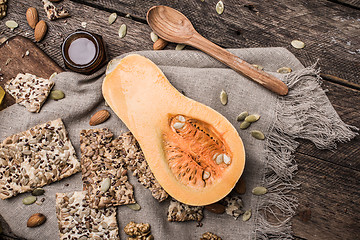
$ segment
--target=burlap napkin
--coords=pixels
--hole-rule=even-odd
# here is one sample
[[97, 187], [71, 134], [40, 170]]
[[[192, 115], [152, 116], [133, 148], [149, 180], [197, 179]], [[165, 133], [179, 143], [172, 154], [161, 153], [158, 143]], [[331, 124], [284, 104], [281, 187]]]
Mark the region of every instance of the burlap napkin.
[[[316, 70], [312, 68], [304, 68], [298, 60], [284, 48], [231, 49], [231, 52], [251, 63], [263, 66], [265, 71], [270, 72], [283, 80], [290, 88], [289, 96], [279, 97], [236, 73], [210, 57], [198, 51], [146, 51], [137, 53], [147, 57], [159, 65], [169, 80], [179, 91], [183, 91], [189, 97], [210, 106], [225, 116], [237, 129], [245, 145], [246, 157], [245, 177], [248, 191], [242, 196], [245, 210], [252, 209], [253, 215], [249, 221], [235, 220], [227, 214], [217, 215], [206, 211], [202, 227], [197, 227], [195, 222], [177, 223], [166, 221], [168, 201], [159, 204], [143, 186], [130, 176], [130, 181], [135, 187], [135, 196], [142, 209], [136, 212], [124, 206], [118, 207], [118, 217], [121, 239], [127, 239], [122, 229], [130, 221], [150, 223], [155, 239], [199, 239], [202, 233], [209, 231], [216, 233], [224, 239], [245, 239], [290, 238], [291, 232], [289, 221], [294, 214], [297, 202], [295, 198], [287, 193], [298, 185], [292, 181], [297, 166], [291, 155], [298, 145], [294, 138], [304, 138], [312, 141], [320, 148], [333, 148], [336, 141], [347, 141], [355, 136], [350, 127], [343, 123], [331, 105], [319, 84]], [[55, 77], [55, 89], [63, 90], [67, 96], [59, 101], [48, 100], [38, 114], [28, 113], [23, 106], [15, 105], [0, 112], [0, 139], [44, 122], [62, 117], [79, 157], [79, 130], [92, 128], [88, 125], [89, 117], [98, 110], [105, 109], [112, 110], [105, 106], [101, 91], [101, 86], [104, 76], [99, 73], [87, 77], [76, 73], [64, 72]], [[21, 194], [8, 200], [0, 200], [0, 212], [15, 234], [28, 239], [45, 240], [58, 239], [59, 235], [55, 211], [55, 193], [82, 190], [81, 174], [79, 173], [69, 178], [45, 187], [45, 202], [41, 205], [22, 205], [22, 199], [29, 194]], [[240, 130], [236, 117], [241, 111], [261, 114], [261, 119], [246, 130]], [[275, 226], [266, 221], [260, 210], [269, 210], [274, 205], [282, 211], [283, 222]], [[117, 135], [127, 129], [112, 111], [111, 119], [95, 128], [107, 127]], [[26, 222], [29, 216], [38, 211], [48, 216], [44, 226], [32, 229], [26, 227]], [[266, 186], [270, 192], [263, 196], [255, 196], [251, 194], [251, 189], [256, 186]], [[250, 131], [255, 129], [263, 131], [266, 136], [266, 141], [259, 141], [250, 136]], [[224, 107], [219, 100], [219, 94], [223, 88], [228, 93], [229, 103]], [[291, 67], [294, 72], [290, 74], [277, 74], [276, 70], [281, 67]]]

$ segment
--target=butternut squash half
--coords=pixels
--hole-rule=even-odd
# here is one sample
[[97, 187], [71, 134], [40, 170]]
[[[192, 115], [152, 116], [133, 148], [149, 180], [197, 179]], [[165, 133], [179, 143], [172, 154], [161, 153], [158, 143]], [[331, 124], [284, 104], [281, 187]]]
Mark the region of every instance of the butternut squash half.
[[226, 118], [211, 108], [184, 96], [172, 86], [163, 73], [151, 60], [139, 55], [130, 55], [120, 60], [105, 79], [102, 88], [104, 98], [111, 108], [126, 125], [138, 141], [153, 174], [163, 188], [175, 199], [185, 204], [197, 206], [207, 205], [216, 202], [226, 196], [233, 188], [243, 172], [245, 161], [245, 153], [242, 141], [236, 130]]

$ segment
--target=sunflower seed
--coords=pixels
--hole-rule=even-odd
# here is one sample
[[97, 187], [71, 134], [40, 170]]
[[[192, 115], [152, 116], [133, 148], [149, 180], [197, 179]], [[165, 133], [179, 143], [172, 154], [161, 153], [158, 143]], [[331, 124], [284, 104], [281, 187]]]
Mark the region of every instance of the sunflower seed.
[[175, 50], [179, 51], [185, 48], [186, 45], [184, 44], [177, 44]]
[[242, 121], [245, 120], [246, 117], [250, 115], [247, 113], [249, 112], [245, 111], [243, 112], [238, 115], [236, 120], [238, 121]]
[[87, 22], [81, 22], [81, 26], [84, 28], [88, 27], [87, 26]]
[[141, 206], [137, 203], [133, 204], [126, 205], [127, 207], [133, 210], [138, 211], [141, 209]]
[[292, 69], [287, 67], [282, 67], [278, 69], [277, 72], [283, 74], [289, 73], [292, 72]]
[[216, 5], [216, 10], [219, 15], [223, 13], [224, 9], [224, 5], [222, 1], [220, 0]]
[[250, 115], [246, 117], [245, 116], [245, 121], [251, 123], [258, 121], [260, 117], [261, 116], [257, 114], [254, 114]]
[[65, 96], [65, 94], [60, 90], [55, 90], [51, 91], [49, 97], [51, 98], [49, 99], [58, 100], [63, 99]]
[[304, 48], [305, 44], [305, 43], [299, 40], [293, 40], [291, 43], [291, 45], [295, 48], [300, 49]]
[[260, 65], [253, 64], [251, 65], [259, 70], [263, 70], [264, 68], [264, 67]]
[[44, 194], [45, 190], [41, 188], [37, 188], [33, 190], [31, 194], [34, 196], [39, 196]]
[[127, 26], [124, 24], [122, 24], [119, 29], [118, 33], [120, 38], [124, 38], [126, 36], [127, 32]]
[[243, 214], [242, 219], [244, 222], [249, 220], [251, 217], [251, 209], [248, 210]]
[[101, 184], [101, 189], [99, 189], [103, 192], [107, 192], [109, 190], [111, 183], [111, 182], [110, 178], [105, 178]]
[[108, 19], [108, 23], [111, 24], [115, 22], [117, 18], [117, 14], [116, 13], [112, 13], [109, 17]]
[[248, 128], [251, 124], [250, 122], [244, 121], [240, 124], [240, 129], [242, 129], [243, 130]]
[[6, 21], [5, 24], [7, 27], [11, 29], [12, 32], [15, 28], [19, 27], [18, 26], [18, 23], [12, 20], [8, 20], [10, 21]]
[[228, 95], [227, 94], [223, 89], [220, 94], [220, 100], [222, 104], [222, 105], [226, 105], [228, 101]]
[[264, 134], [260, 131], [258, 130], [253, 130], [252, 132], [251, 130], [251, 135], [255, 138], [259, 140], [264, 140], [265, 138]]
[[257, 187], [255, 187], [252, 191], [253, 194], [256, 195], [263, 195], [267, 193], [267, 189], [265, 187], [259, 186]]
[[158, 40], [158, 36], [153, 32], [151, 32], [150, 35], [152, 41], [155, 42]]
[[23, 204], [28, 205], [32, 204], [37, 200], [36, 196], [30, 196], [26, 197], [22, 200]]

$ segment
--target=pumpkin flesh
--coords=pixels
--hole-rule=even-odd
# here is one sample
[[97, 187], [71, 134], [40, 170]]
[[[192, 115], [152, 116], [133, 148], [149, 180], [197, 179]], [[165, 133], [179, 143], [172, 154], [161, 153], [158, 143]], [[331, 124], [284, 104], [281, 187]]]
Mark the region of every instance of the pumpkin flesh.
[[[233, 188], [243, 172], [245, 161], [245, 154], [243, 144], [236, 130], [226, 118], [211, 108], [184, 96], [173, 87], [159, 68], [148, 59], [139, 55], [129, 55], [121, 60], [118, 64], [106, 77], [103, 83], [103, 96], [111, 108], [126, 125], [138, 141], [153, 174], [163, 188], [175, 199], [189, 205], [199, 206], [211, 204], [225, 197]], [[226, 165], [225, 158], [220, 164], [216, 163], [216, 157], [224, 153], [231, 160]]]

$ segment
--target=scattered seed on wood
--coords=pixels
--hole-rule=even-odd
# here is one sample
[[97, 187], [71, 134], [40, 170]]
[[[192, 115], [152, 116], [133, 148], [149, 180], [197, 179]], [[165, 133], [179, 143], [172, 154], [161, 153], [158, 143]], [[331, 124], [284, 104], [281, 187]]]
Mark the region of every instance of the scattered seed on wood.
[[256, 114], [251, 114], [253, 115], [250, 115], [244, 118], [246, 119], [243, 119], [247, 122], [252, 123], [258, 121], [260, 119], [260, 115]]
[[305, 47], [305, 43], [299, 40], [293, 40], [291, 43], [291, 44], [294, 48], [301, 49]]
[[226, 105], [228, 101], [228, 95], [227, 94], [223, 89], [220, 94], [220, 100], [222, 104], [222, 105]]
[[19, 27], [18, 26], [18, 23], [12, 20], [8, 20], [10, 21], [6, 21], [5, 24], [7, 27], [11, 29], [12, 32], [15, 28]]
[[283, 74], [289, 73], [292, 72], [292, 69], [287, 67], [282, 67], [278, 69], [277, 68], [277, 72]]
[[243, 112], [238, 115], [236, 120], [239, 121], [244, 121], [247, 116], [249, 116], [249, 113], [246, 111]]
[[259, 140], [264, 140], [265, 138], [264, 134], [260, 131], [258, 130], [253, 130], [252, 132], [251, 130], [251, 135], [255, 138]]
[[111, 24], [115, 22], [117, 18], [117, 14], [116, 13], [112, 13], [109, 17], [108, 19], [108, 23]]
[[179, 51], [184, 49], [186, 45], [184, 44], [177, 44], [175, 48], [175, 50]]
[[122, 24], [119, 29], [119, 32], [118, 33], [120, 38], [124, 38], [126, 36], [127, 32], [127, 26], [124, 24]]
[[243, 130], [248, 128], [251, 124], [250, 122], [244, 121], [240, 124], [240, 129], [242, 129]]
[[44, 194], [45, 190], [41, 188], [37, 188], [33, 190], [31, 194], [34, 196], [39, 196]]
[[259, 186], [254, 188], [253, 187], [252, 193], [255, 195], [263, 195], [267, 193], [267, 189], [265, 187]]
[[127, 207], [133, 210], [138, 211], [141, 209], [141, 206], [137, 203], [133, 204], [130, 204], [126, 205]]
[[223, 13], [224, 9], [224, 5], [222, 1], [220, 0], [216, 5], [216, 11], [219, 15]]
[[26, 197], [22, 200], [23, 204], [28, 205], [32, 204], [37, 200], [36, 196], [30, 196]]
[[150, 33], [151, 40], [155, 43], [157, 41], [159, 37], [153, 32]]
[[131, 15], [129, 13], [125, 15], [125, 17], [131, 19]]
[[249, 220], [251, 218], [252, 212], [250, 208], [249, 210], [248, 210], [243, 214], [242, 219], [244, 222]]
[[49, 95], [50, 99], [57, 100], [63, 99], [65, 96], [65, 94], [60, 90], [52, 90]]
[[87, 27], [87, 23], [86, 22], [82, 22], [81, 25], [84, 29], [85, 28]]
[[259, 70], [263, 70], [264, 68], [264, 67], [260, 65], [252, 64], [252, 66]]
[[51, 79], [57, 75], [57, 72], [54, 72], [49, 78], [49, 80], [53, 80]]
[[8, 58], [6, 62], [5, 61], [5, 66], [6, 66], [11, 62], [12, 58]]

